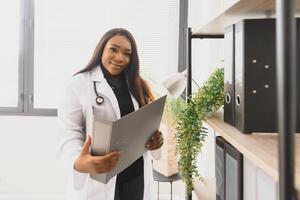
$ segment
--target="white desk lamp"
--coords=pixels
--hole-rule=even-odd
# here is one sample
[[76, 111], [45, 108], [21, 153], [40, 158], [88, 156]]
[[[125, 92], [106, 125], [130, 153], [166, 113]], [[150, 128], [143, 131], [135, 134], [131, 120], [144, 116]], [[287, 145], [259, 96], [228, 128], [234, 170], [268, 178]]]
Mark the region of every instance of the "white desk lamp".
[[[168, 95], [168, 98], [178, 98], [182, 93], [186, 87], [187, 79], [187, 70], [184, 71], [179, 73], [172, 74], [165, 79], [164, 81], [157, 83], [157, 82], [153, 84], [153, 87], [156, 95], [158, 96], [162, 96], [166, 94]], [[160, 159], [162, 155], [160, 150], [157, 150], [152, 153], [152, 154], [155, 159], [158, 160]], [[176, 146], [172, 147], [175, 148], [175, 147]]]
[[187, 79], [187, 70], [182, 71], [184, 72], [176, 73], [171, 75], [166, 79], [163, 81], [163, 85], [166, 89], [171, 97], [176, 98], [180, 96], [186, 87]]

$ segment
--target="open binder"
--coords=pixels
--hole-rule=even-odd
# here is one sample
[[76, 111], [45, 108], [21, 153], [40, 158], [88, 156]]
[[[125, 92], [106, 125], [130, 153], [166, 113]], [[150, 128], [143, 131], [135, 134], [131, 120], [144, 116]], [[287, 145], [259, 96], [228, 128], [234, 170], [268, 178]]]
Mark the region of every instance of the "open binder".
[[90, 174], [90, 177], [103, 183], [107, 183], [111, 178], [121, 172], [140, 157], [147, 151], [145, 145], [154, 132], [159, 129], [166, 99], [166, 95], [149, 104], [144, 106], [138, 110], [131, 113], [115, 121], [104, 121], [95, 118], [93, 124], [93, 138], [91, 148], [91, 155], [103, 155], [113, 151], [120, 151], [121, 153], [119, 160], [115, 168], [111, 171], [107, 173], [95, 174]]

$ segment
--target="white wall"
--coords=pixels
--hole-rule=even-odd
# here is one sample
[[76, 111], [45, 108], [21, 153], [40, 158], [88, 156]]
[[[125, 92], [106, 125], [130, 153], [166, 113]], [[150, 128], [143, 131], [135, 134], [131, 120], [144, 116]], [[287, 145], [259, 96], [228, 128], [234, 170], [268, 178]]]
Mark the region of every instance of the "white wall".
[[64, 196], [64, 190], [66, 183], [66, 177], [63, 173], [62, 167], [58, 163], [56, 159], [57, 139], [56, 141], [57, 131], [57, 117], [44, 117], [0, 116], [1, 137], [0, 144], [0, 156], [1, 160], [0, 169], [0, 199], [17, 199], [21, 197], [20, 199], [26, 199], [26, 195], [32, 197], [29, 199], [37, 199], [42, 200], [48, 198], [42, 198], [46, 196], [50, 199], [60, 199], [60, 195]]
[[[204, 81], [206, 81], [208, 77], [214, 70], [216, 68], [222, 65], [222, 60], [224, 59], [223, 40], [221, 39], [192, 39], [192, 69], [193, 77], [198, 84], [202, 85]], [[193, 32], [199, 30], [201, 26], [205, 24], [215, 16], [219, 12], [222, 7], [222, 0], [211, 0], [209, 3], [205, 0], [190, 0], [189, 3], [189, 27], [191, 27]], [[197, 87], [193, 87], [193, 89], [197, 89]]]
[[[197, 83], [201, 86], [207, 79], [212, 72], [218, 67], [223, 66], [224, 52], [222, 39], [192, 39], [192, 71], [193, 77]], [[193, 32], [198, 30], [218, 13], [223, 9], [225, 0], [210, 0], [209, 2], [206, 0], [190, 0], [189, 3], [189, 27], [191, 27]], [[198, 156], [198, 168], [201, 175], [205, 178], [213, 178], [215, 175], [215, 169], [214, 152], [215, 144], [214, 134], [212, 129], [208, 127], [208, 136], [204, 145], [202, 149], [202, 153]], [[197, 87], [194, 83], [193, 87], [193, 91], [197, 90]]]

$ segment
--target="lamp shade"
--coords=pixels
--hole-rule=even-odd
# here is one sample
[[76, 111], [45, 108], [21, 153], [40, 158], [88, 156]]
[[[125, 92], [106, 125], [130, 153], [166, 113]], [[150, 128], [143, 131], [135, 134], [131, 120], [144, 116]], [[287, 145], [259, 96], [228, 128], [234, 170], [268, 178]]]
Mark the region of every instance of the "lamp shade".
[[168, 94], [169, 95], [174, 98], [176, 98], [180, 96], [186, 87], [187, 77], [187, 70], [185, 70], [182, 72], [173, 74], [166, 78], [162, 83], [165, 89], [167, 90]]

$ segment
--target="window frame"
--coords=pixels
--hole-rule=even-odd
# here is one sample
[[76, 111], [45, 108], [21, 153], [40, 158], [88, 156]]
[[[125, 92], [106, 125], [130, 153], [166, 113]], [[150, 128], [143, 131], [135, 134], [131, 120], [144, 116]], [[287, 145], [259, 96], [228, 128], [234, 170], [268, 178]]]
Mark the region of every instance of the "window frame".
[[19, 23], [20, 21], [19, 45], [19, 54], [18, 71], [19, 69], [18, 78], [18, 106], [14, 107], [0, 107], [0, 115], [6, 115], [29, 116], [57, 116], [57, 109], [40, 109], [34, 108], [34, 0], [19, 0], [20, 6], [20, 16]]

